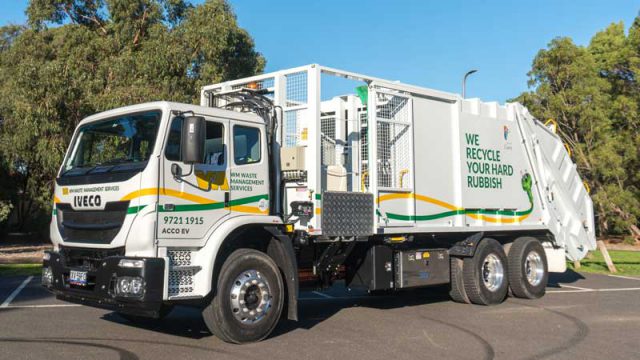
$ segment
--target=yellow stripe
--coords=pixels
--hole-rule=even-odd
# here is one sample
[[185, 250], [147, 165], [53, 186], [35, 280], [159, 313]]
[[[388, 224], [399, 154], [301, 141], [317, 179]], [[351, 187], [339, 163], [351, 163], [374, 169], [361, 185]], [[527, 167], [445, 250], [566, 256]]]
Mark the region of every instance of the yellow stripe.
[[236, 206], [231, 206], [230, 209], [231, 211], [247, 213], [258, 214], [264, 215], [268, 214], [268, 210], [261, 210], [257, 207], [242, 205], [234, 205]]
[[54, 204], [60, 203], [61, 201], [58, 197], [54, 195]]
[[485, 215], [471, 214], [465, 214], [468, 216], [475, 219], [480, 220], [481, 220], [493, 223], [513, 223], [520, 222], [530, 216], [530, 214], [519, 216], [521, 217], [513, 218], [496, 218]]
[[161, 195], [170, 196], [179, 198], [200, 204], [206, 204], [217, 203], [214, 200], [199, 196], [175, 190], [171, 189], [163, 188], [145, 188], [130, 193], [121, 198], [121, 201], [131, 200], [139, 197], [153, 195], [158, 195], [159, 190]]
[[[449, 210], [460, 210], [464, 209], [437, 199], [426, 196], [413, 193], [393, 193], [391, 194], [386, 194], [378, 197], [376, 201], [378, 204], [384, 201], [396, 199], [402, 199], [413, 198], [419, 201], [430, 203], [443, 207]], [[516, 218], [510, 218], [494, 217], [478, 214], [465, 214], [474, 219], [494, 223], [513, 223], [520, 222], [529, 217], [530, 214], [520, 216]]]
[[320, 208], [316, 208], [315, 210], [315, 214], [320, 215], [322, 211], [322, 209]]
[[377, 202], [378, 204], [384, 201], [396, 199], [414, 198], [417, 200], [430, 203], [446, 208], [450, 210], [461, 210], [462, 208], [457, 207], [453, 205], [442, 201], [437, 199], [426, 196], [413, 193], [395, 193], [391, 194], [386, 194], [378, 197]]
[[441, 206], [450, 210], [461, 210], [462, 208], [457, 207], [451, 204], [429, 197], [423, 195], [419, 195], [415, 194], [415, 199], [421, 201], [430, 203], [435, 204]]

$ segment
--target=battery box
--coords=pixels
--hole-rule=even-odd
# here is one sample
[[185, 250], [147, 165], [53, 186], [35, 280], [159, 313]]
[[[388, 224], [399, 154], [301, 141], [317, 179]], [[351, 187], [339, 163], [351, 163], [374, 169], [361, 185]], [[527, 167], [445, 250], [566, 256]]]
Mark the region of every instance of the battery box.
[[431, 285], [444, 284], [450, 282], [450, 269], [449, 256], [446, 249], [427, 249], [422, 250], [414, 250], [396, 251], [394, 255], [395, 271], [395, 288], [410, 288]]

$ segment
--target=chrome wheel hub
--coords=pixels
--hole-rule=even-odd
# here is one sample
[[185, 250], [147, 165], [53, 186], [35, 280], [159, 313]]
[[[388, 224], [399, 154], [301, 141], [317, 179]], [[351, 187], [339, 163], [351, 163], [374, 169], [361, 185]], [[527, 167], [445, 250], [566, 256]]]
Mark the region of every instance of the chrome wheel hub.
[[527, 280], [531, 286], [535, 286], [539, 285], [543, 279], [544, 273], [544, 268], [542, 260], [540, 256], [537, 252], [532, 251], [528, 253], [528, 254], [525, 260], [524, 268]]
[[504, 280], [504, 266], [502, 262], [499, 257], [494, 254], [489, 254], [485, 259], [482, 266], [482, 279], [487, 289], [492, 292], [497, 291], [501, 287]]
[[272, 299], [270, 287], [264, 275], [255, 270], [248, 270], [241, 273], [234, 281], [229, 295], [231, 310], [236, 319], [243, 323], [252, 324], [260, 321], [267, 313], [271, 307]]

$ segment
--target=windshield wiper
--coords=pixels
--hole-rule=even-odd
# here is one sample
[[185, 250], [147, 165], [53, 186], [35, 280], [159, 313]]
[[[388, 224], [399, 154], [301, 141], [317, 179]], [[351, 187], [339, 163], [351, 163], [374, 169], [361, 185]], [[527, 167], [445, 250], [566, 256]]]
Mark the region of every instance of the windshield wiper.
[[89, 164], [80, 165], [64, 171], [60, 175], [61, 177], [74, 170], [81, 169], [88, 169], [82, 173], [77, 175], [87, 175], [91, 173], [99, 167], [106, 166], [111, 166], [103, 172], [110, 172], [117, 167], [116, 165], [131, 162], [137, 162], [132, 158], [116, 158], [101, 163]]
[[94, 169], [94, 168], [99, 165], [93, 164], [85, 164], [83, 165], [75, 166], [62, 172], [60, 175], [60, 177], [62, 177], [66, 175], [68, 173], [74, 170], [80, 169], [91, 168], [83, 173], [82, 175], [86, 174], [89, 171]]
[[96, 165], [104, 166], [105, 165], [114, 165], [129, 162], [133, 162], [136, 160], [132, 158], [115, 158], [101, 163]]

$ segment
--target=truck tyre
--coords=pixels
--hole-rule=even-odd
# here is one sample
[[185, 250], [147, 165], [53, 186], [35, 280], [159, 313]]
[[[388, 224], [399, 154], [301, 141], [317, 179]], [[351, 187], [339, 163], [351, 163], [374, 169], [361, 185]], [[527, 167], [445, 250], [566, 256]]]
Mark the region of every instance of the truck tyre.
[[450, 290], [449, 294], [453, 301], [460, 303], [464, 303], [469, 304], [470, 302], [469, 298], [466, 293], [464, 287], [463, 271], [463, 267], [464, 261], [460, 258], [450, 257]]
[[275, 262], [267, 254], [251, 249], [240, 249], [233, 252], [226, 260], [221, 269], [215, 289], [215, 294], [210, 303], [203, 311], [203, 317], [207, 326], [212, 333], [223, 341], [234, 343], [245, 343], [259, 341], [267, 337], [277, 325], [283, 309], [284, 297], [283, 279]]
[[508, 258], [508, 275], [511, 291], [515, 297], [529, 299], [541, 298], [545, 293], [548, 280], [548, 266], [545, 252], [543, 247], [537, 239], [530, 237], [520, 237], [513, 242], [509, 251]]
[[464, 259], [463, 270], [463, 279], [465, 292], [472, 303], [480, 305], [492, 305], [502, 303], [506, 297], [509, 288], [508, 284], [507, 269], [508, 265], [507, 261], [507, 257], [502, 246], [496, 240], [489, 238], [485, 238], [477, 246], [474, 256]]

